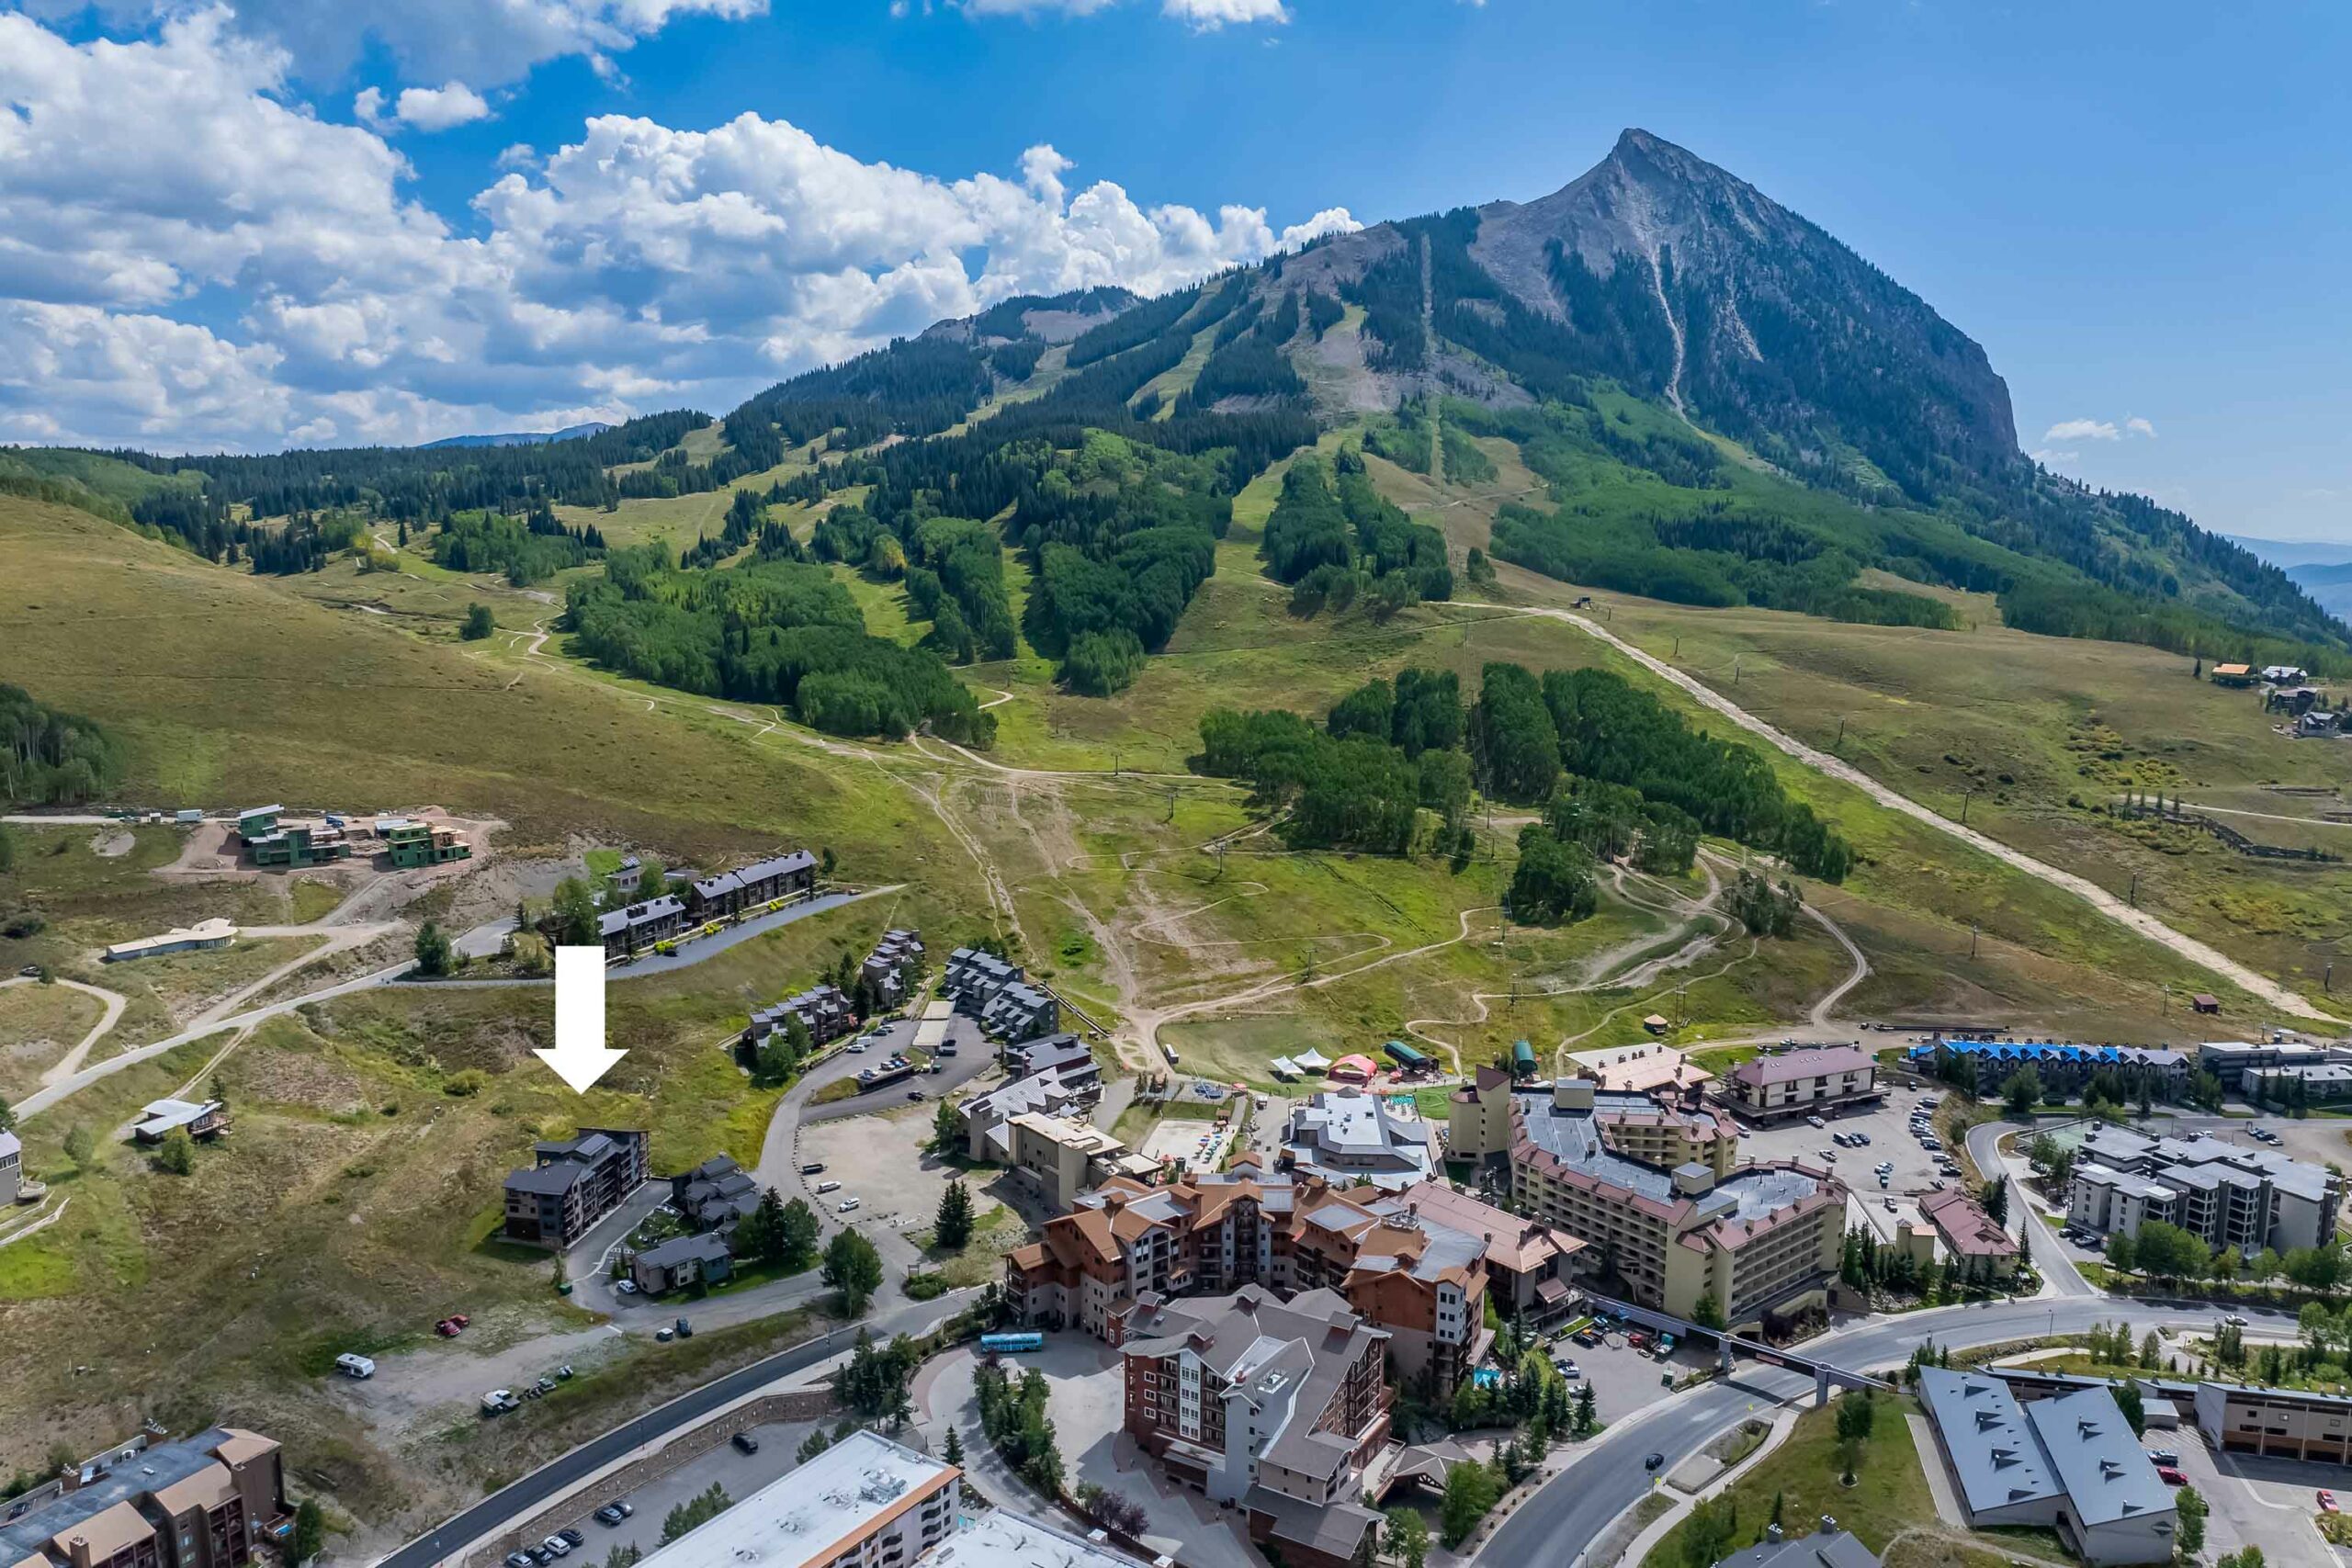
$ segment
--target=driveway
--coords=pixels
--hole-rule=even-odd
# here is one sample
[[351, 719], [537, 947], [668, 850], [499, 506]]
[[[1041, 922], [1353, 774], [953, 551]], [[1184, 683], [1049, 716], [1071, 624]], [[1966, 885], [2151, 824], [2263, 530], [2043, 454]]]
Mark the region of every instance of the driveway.
[[[1174, 1486], [1124, 1430], [1124, 1382], [1118, 1352], [1086, 1335], [1073, 1332], [1047, 1335], [1042, 1353], [1006, 1359], [1014, 1375], [1034, 1365], [1050, 1381], [1049, 1413], [1065, 1462], [1067, 1485], [1072, 1492], [1089, 1481], [1136, 1502], [1149, 1517], [1142, 1540], [1156, 1551], [1178, 1557], [1190, 1568], [1263, 1568], [1247, 1542], [1243, 1517], [1185, 1488]], [[926, 1363], [911, 1394], [929, 1448], [938, 1450], [947, 1424], [955, 1423], [976, 1481], [991, 1500], [1026, 1517], [1069, 1524], [997, 1461], [981, 1433], [974, 1383], [976, 1352], [963, 1348]]]
[[2044, 1282], [2043, 1294], [2084, 1298], [2103, 1294], [2083, 1277], [2076, 1264], [2096, 1255], [2065, 1242], [2042, 1217], [2039, 1198], [2027, 1186], [2031, 1166], [2022, 1156], [2000, 1155], [1996, 1145], [2003, 1135], [2024, 1130], [2009, 1122], [1984, 1122], [1972, 1128], [1967, 1136], [1968, 1151], [1978, 1170], [1988, 1177], [1998, 1171], [2008, 1175], [2011, 1198], [2007, 1228], [2024, 1241], [2030, 1259]]
[[2214, 1558], [2251, 1546], [2260, 1549], [2267, 1563], [2327, 1563], [2335, 1556], [2315, 1527], [2316, 1489], [2326, 1486], [2344, 1497], [2352, 1497], [2352, 1468], [2210, 1450], [2199, 1429], [2191, 1425], [2174, 1432], [2150, 1432], [2146, 1446], [2173, 1448], [2180, 1454], [2180, 1469], [2210, 1505], [2206, 1553]]

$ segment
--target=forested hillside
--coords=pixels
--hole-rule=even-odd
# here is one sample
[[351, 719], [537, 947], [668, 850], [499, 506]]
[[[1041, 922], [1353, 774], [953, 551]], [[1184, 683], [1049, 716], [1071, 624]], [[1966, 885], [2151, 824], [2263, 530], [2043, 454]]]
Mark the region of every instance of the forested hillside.
[[[1337, 423], [1360, 428], [1355, 443], [1290, 468], [1261, 544], [1266, 574], [1291, 588], [1293, 614], [1388, 617], [1453, 592], [1445, 537], [1374, 491], [1359, 451], [1462, 484], [1492, 479], [1485, 441], [1508, 441], [1544, 488], [1499, 509], [1491, 553], [1563, 581], [1700, 606], [1755, 605], [1849, 621], [1940, 628], [1956, 625], [1948, 589], [1993, 594], [2007, 625], [2040, 634], [2137, 642], [2185, 653], [2352, 671], [2352, 636], [2282, 570], [2144, 498], [2091, 491], [2042, 469], [2017, 450], [2006, 386], [1968, 336], [1824, 231], [1686, 150], [1631, 130], [1600, 165], [1551, 197], [1381, 224], [1148, 300], [1114, 288], [1019, 299], [766, 389], [720, 418], [678, 410], [548, 445], [166, 457], [131, 452], [0, 451], [0, 486], [70, 502], [258, 572], [303, 572], [390, 525], [447, 569], [562, 587], [580, 650], [616, 669], [692, 689], [794, 704], [845, 732], [895, 733], [925, 720], [984, 741], [989, 725], [953, 701], [945, 666], [1043, 653], [1071, 693], [1109, 696], [1134, 682], [1211, 575], [1240, 489]], [[902, 595], [918, 646], [884, 650], [840, 642], [855, 617], [770, 592], [804, 552]], [[697, 534], [674, 562], [609, 553], [598, 526], [553, 513], [732, 491], [719, 533]]]

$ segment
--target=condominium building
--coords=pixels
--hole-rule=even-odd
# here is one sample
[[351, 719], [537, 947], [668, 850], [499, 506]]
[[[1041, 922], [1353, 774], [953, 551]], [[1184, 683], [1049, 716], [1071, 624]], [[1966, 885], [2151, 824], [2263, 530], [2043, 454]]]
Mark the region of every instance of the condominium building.
[[906, 1001], [911, 983], [922, 969], [926, 952], [917, 931], [895, 929], [887, 931], [861, 964], [860, 975], [885, 1008], [897, 1008]]
[[1283, 1137], [1283, 1158], [1294, 1170], [1338, 1183], [1364, 1182], [1393, 1192], [1428, 1179], [1437, 1162], [1433, 1127], [1410, 1111], [1391, 1107], [1385, 1099], [1358, 1087], [1317, 1093], [1291, 1111]]
[[2079, 1147], [2069, 1193], [2069, 1220], [2094, 1230], [2135, 1235], [2151, 1219], [2179, 1225], [2215, 1247], [2229, 1246], [2243, 1254], [2325, 1246], [2334, 1240], [2344, 1195], [2344, 1179], [2326, 1168], [2307, 1164], [2269, 1150], [2253, 1150], [2200, 1134], [2190, 1139], [2151, 1139], [2120, 1128], [2100, 1127]]
[[0, 1209], [17, 1202], [22, 1190], [22, 1158], [21, 1145], [15, 1134], [0, 1129]]
[[960, 1470], [865, 1429], [858, 1429], [759, 1491], [642, 1559], [639, 1568], [910, 1568], [918, 1559], [949, 1543], [956, 1529]]
[[2219, 1449], [2278, 1458], [2290, 1458], [2337, 1466], [2352, 1464], [2352, 1396], [2324, 1393], [2203, 1382], [2198, 1385], [2193, 1399], [2196, 1420], [2211, 1444]]
[[[1703, 1087], [1716, 1076], [1694, 1064], [1686, 1052], [1662, 1043], [1649, 1042], [1570, 1053], [1568, 1059], [1577, 1065], [1578, 1076], [1591, 1077], [1601, 1091], [1654, 1094], [1669, 1099]], [[1532, 1047], [1522, 1041], [1514, 1047], [1514, 1074], [1532, 1077], [1536, 1067]], [[1520, 1048], [1526, 1047], [1525, 1074], [1517, 1074]]]
[[1023, 967], [983, 950], [958, 947], [950, 953], [942, 980], [942, 991], [954, 999], [958, 1010], [978, 1018], [988, 1033], [1001, 1040], [1019, 1043], [1051, 1035], [1060, 1027], [1059, 1004], [1051, 992], [1027, 980]]
[[1938, 1037], [1910, 1049], [1905, 1058], [1914, 1070], [1929, 1077], [1943, 1077], [1942, 1069], [1953, 1057], [1973, 1063], [1977, 1094], [1996, 1094], [2013, 1074], [2030, 1066], [2046, 1092], [2076, 1093], [2101, 1069], [2114, 1070], [2128, 1081], [2136, 1077], [2147, 1077], [2154, 1098], [2171, 1100], [2182, 1098], [2192, 1074], [2191, 1059], [2185, 1054], [2165, 1049], [2049, 1043], [2018, 1043]]
[[2244, 1089], [2248, 1075], [2274, 1069], [2352, 1063], [2352, 1047], [2299, 1043], [2204, 1042], [2197, 1048], [2196, 1064], [2199, 1071], [2213, 1073], [2226, 1089], [2234, 1092]]
[[1601, 1093], [1589, 1079], [1565, 1079], [1546, 1089], [1511, 1092], [1506, 1074], [1488, 1069], [1453, 1100], [1451, 1145], [1458, 1155], [1489, 1149], [1501, 1116], [1509, 1115], [1508, 1161], [1515, 1205], [1520, 1212], [1590, 1246], [1600, 1268], [1631, 1300], [1687, 1317], [1709, 1296], [1735, 1328], [1823, 1305], [1838, 1263], [1846, 1191], [1832, 1175], [1796, 1165], [1738, 1165], [1736, 1130], [1708, 1111], [1677, 1110], [1648, 1097]]
[[537, 1143], [533, 1168], [514, 1171], [505, 1179], [504, 1236], [507, 1240], [555, 1249], [569, 1247], [628, 1198], [646, 1178], [648, 1135], [643, 1130], [584, 1129], [574, 1139]]
[[1101, 1069], [1088, 1048], [1070, 1035], [1061, 1034], [1023, 1044], [1007, 1044], [1001, 1055], [1011, 1078], [993, 1089], [966, 1098], [956, 1106], [968, 1157], [1013, 1164], [1010, 1121], [1026, 1113], [1064, 1119], [1086, 1111], [1099, 1100], [1102, 1089]]
[[685, 904], [675, 896], [665, 895], [603, 913], [598, 918], [597, 933], [608, 957], [617, 954], [632, 954], [676, 936], [685, 924]]
[[780, 898], [805, 897], [813, 891], [817, 863], [814, 856], [806, 851], [797, 851], [731, 871], [691, 881], [685, 903], [692, 919], [698, 922], [737, 914]]
[[1566, 1306], [1570, 1275], [1583, 1247], [1575, 1239], [1430, 1182], [1392, 1194], [1369, 1187], [1342, 1188], [1244, 1162], [1230, 1171], [1202, 1174], [1162, 1188], [1117, 1179], [1081, 1198], [1075, 1213], [1047, 1223], [1040, 1240], [1008, 1256], [1005, 1292], [1016, 1320], [1042, 1326], [1074, 1325], [1116, 1345], [1132, 1333], [1128, 1321], [1143, 1300], [1225, 1292], [1250, 1282], [1283, 1292], [1327, 1288], [1391, 1337], [1390, 1350], [1400, 1372], [1451, 1390], [1486, 1349], [1485, 1305], [1492, 1288], [1512, 1310], [1541, 1316]]
[[1768, 1120], [1875, 1100], [1883, 1097], [1875, 1085], [1876, 1062], [1858, 1047], [1848, 1045], [1784, 1051], [1758, 1055], [1733, 1067], [1723, 1082], [1721, 1095], [1725, 1103], [1755, 1118]]
[[1144, 1181], [1158, 1174], [1155, 1164], [1129, 1151], [1122, 1142], [1078, 1117], [1026, 1112], [1011, 1117], [1002, 1125], [1006, 1163], [1027, 1176], [1044, 1199], [1058, 1213], [1070, 1211], [1083, 1193], [1119, 1175]]
[[183, 1441], [151, 1444], [144, 1438], [83, 1462], [0, 1506], [0, 1562], [14, 1568], [241, 1568], [289, 1518], [279, 1444], [249, 1431], [221, 1426]]
[[771, 1007], [753, 1010], [742, 1033], [739, 1036], [736, 1055], [748, 1066], [754, 1059], [759, 1047], [775, 1032], [786, 1029], [788, 1020], [797, 1019], [808, 1034], [811, 1044], [822, 1044], [854, 1031], [860, 1021], [851, 998], [831, 983], [821, 983], [800, 993], [791, 995]]
[[1275, 1543], [1283, 1562], [1329, 1568], [1355, 1563], [1382, 1517], [1359, 1504], [1363, 1468], [1388, 1440], [1392, 1395], [1383, 1372], [1389, 1335], [1369, 1325], [1333, 1292], [1309, 1289], [1285, 1303], [1261, 1286], [1250, 1285], [1224, 1296], [1171, 1303], [1140, 1303], [1124, 1348], [1125, 1431], [1179, 1482], [1246, 1513], [1252, 1540]]

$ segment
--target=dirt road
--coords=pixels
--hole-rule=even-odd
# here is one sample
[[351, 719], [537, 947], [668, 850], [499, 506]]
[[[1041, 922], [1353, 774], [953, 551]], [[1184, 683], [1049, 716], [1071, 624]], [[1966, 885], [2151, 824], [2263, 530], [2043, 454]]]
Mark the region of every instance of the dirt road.
[[[2330, 1019], [2300, 994], [2129, 904], [2086, 878], [2049, 864], [1979, 831], [1959, 824], [1885, 785], [1864, 772], [1798, 740], [1731, 702], [1698, 679], [1637, 648], [1589, 618], [1556, 608], [1531, 605], [1521, 613], [1566, 623], [1605, 643], [1790, 756], [1860, 790], [1883, 807], [1905, 814], [2041, 881], [2076, 896], [2111, 919], [2229, 981], [2273, 1006], [2308, 1019]], [[1507, 607], [1470, 603], [1464, 608], [1498, 609]]]

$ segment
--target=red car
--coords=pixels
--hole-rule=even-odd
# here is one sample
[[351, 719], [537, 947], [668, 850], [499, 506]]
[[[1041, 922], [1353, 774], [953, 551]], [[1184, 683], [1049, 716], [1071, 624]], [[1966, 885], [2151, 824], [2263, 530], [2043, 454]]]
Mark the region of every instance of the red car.
[[2338, 1511], [2337, 1500], [2332, 1491], [2321, 1488], [2317, 1493], [2317, 1506], [2322, 1512], [2334, 1513]]
[[1648, 1343], [1648, 1337], [1646, 1333], [1636, 1331], [1628, 1336], [1628, 1343], [1631, 1348], [1638, 1350], [1645, 1348]]
[[464, 1314], [453, 1314], [435, 1324], [435, 1333], [445, 1337], [456, 1337], [469, 1325], [469, 1318]]
[[2156, 1470], [2161, 1479], [2170, 1485], [2180, 1486], [2187, 1484], [2187, 1478], [2181, 1471], [2173, 1466], [2157, 1466]]

